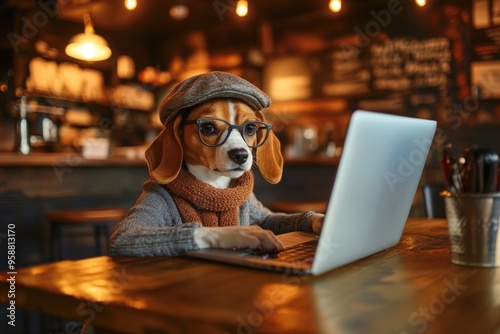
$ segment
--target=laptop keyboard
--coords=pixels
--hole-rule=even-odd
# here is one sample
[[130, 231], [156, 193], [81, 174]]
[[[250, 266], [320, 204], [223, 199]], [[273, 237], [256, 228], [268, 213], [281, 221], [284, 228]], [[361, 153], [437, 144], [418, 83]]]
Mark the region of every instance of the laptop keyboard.
[[270, 259], [282, 261], [289, 263], [313, 263], [315, 253], [318, 243], [317, 239], [294, 246], [294, 247], [275, 253], [256, 253], [264, 259]]

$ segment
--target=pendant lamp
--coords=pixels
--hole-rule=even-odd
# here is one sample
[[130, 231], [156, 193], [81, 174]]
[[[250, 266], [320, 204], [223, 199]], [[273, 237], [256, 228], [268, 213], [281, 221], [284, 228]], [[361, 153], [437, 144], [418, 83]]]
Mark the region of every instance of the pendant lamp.
[[84, 24], [84, 32], [73, 36], [65, 49], [66, 54], [71, 57], [82, 60], [91, 61], [100, 61], [108, 59], [111, 56], [112, 52], [104, 38], [96, 34], [95, 34], [92, 22], [88, 13], [86, 13], [83, 18]]

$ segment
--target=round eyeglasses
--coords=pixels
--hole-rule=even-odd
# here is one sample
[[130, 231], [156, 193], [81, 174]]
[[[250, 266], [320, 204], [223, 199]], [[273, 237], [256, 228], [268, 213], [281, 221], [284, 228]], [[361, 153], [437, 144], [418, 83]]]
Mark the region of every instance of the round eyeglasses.
[[269, 133], [272, 129], [272, 125], [261, 121], [248, 121], [240, 125], [235, 125], [231, 124], [224, 119], [204, 117], [193, 120], [183, 121], [181, 125], [187, 125], [196, 124], [197, 126], [199, 138], [204, 145], [211, 147], [216, 147], [224, 144], [229, 137], [233, 129], [238, 130], [247, 145], [251, 148], [256, 148], [264, 144], [268, 137]]

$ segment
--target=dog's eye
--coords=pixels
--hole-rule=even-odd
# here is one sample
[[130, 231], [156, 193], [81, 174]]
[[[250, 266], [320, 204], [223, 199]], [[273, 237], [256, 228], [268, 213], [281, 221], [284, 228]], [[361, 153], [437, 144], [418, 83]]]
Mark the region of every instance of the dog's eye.
[[257, 125], [253, 123], [246, 123], [243, 129], [244, 135], [250, 136], [255, 134], [257, 130]]
[[201, 134], [206, 135], [216, 134], [217, 130], [214, 124], [208, 122], [200, 125], [200, 130]]

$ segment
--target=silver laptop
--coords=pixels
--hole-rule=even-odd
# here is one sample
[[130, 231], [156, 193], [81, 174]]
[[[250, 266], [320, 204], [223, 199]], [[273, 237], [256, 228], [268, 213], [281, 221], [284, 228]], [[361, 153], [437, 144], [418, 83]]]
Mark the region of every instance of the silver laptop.
[[278, 236], [285, 247], [284, 251], [276, 253], [261, 253], [250, 250], [235, 250], [207, 249], [187, 252], [188, 256], [265, 269], [318, 275], [386, 249], [398, 243], [407, 220], [432, 141], [436, 128], [436, 122], [432, 121], [358, 110], [352, 115], [329, 202], [322, 231], [319, 238], [312, 233], [294, 232], [283, 234]]

